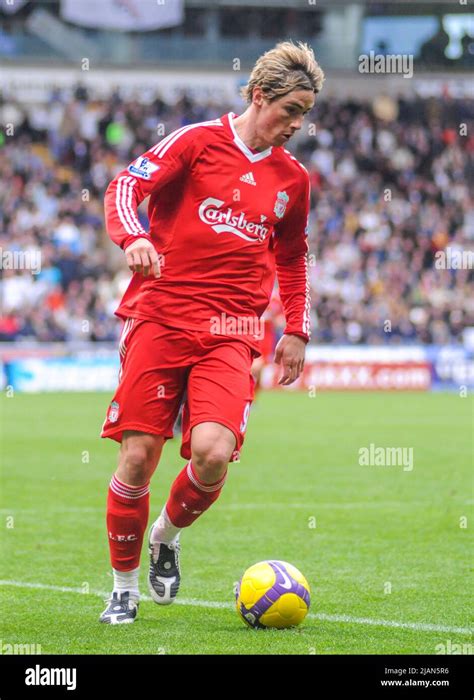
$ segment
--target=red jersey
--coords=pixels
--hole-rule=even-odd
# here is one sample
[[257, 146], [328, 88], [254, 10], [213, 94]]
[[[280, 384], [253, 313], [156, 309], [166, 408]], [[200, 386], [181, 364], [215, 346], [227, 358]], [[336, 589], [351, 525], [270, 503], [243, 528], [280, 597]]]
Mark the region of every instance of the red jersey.
[[[161, 278], [134, 273], [116, 313], [120, 317], [153, 320], [172, 327], [208, 331], [218, 328], [215, 321], [220, 318], [223, 335], [233, 327], [241, 339], [258, 350], [258, 340], [251, 324], [246, 328], [242, 320], [261, 317], [270, 301], [276, 272], [286, 320], [285, 332], [309, 339], [309, 285], [307, 267], [307, 227], [310, 185], [307, 170], [284, 147], [272, 147], [260, 152], [250, 150], [238, 136], [233, 125], [234, 114], [230, 112], [217, 119], [185, 126], [171, 133], [116, 176], [105, 193], [105, 210], [107, 231], [112, 240], [124, 249], [140, 236], [151, 240], [162, 261]], [[150, 233], [144, 230], [137, 217], [137, 206], [149, 195]]]

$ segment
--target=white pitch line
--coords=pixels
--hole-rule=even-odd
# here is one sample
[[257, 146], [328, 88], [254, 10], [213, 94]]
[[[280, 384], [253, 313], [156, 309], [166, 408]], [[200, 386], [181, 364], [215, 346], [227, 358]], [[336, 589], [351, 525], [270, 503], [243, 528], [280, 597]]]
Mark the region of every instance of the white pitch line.
[[[308, 613], [307, 617], [327, 622], [368, 625], [373, 626], [407, 629], [423, 632], [432, 632], [453, 633], [465, 635], [471, 635], [473, 630], [463, 627], [454, 627], [429, 623], [407, 622], [353, 617], [346, 615], [330, 615], [323, 613]], [[109, 597], [110, 593], [94, 590], [85, 593], [79, 588], [10, 580], [0, 580], [0, 586], [6, 586], [71, 593], [78, 593], [82, 595], [93, 595], [104, 599]], [[191, 606], [215, 609], [227, 609], [231, 610], [236, 607], [231, 603], [177, 598], [176, 604], [184, 606]], [[140, 599], [144, 601], [152, 601], [151, 597], [141, 594]]]
[[338, 508], [346, 509], [357, 508], [408, 507], [412, 506], [416, 507], [429, 505], [433, 505], [433, 501], [407, 501], [403, 502], [399, 501], [373, 501], [369, 502], [365, 501], [359, 502], [315, 502], [309, 503], [284, 503], [270, 502], [263, 505], [260, 503], [224, 503], [220, 505], [220, 510], [251, 510], [255, 509], [264, 510], [269, 508], [286, 509], [304, 509], [313, 511], [319, 508], [329, 508], [333, 509]]
[[308, 617], [314, 617], [322, 621], [339, 622], [345, 622], [351, 624], [361, 624], [386, 627], [406, 629], [411, 629], [416, 631], [431, 632], [440, 632], [464, 634], [471, 635], [474, 631], [469, 628], [459, 627], [452, 627], [428, 623], [405, 622], [401, 622], [386, 620], [380, 620], [368, 618], [357, 618], [345, 615], [327, 615], [323, 613], [312, 615], [308, 613]]
[[[336, 509], [368, 508], [403, 507], [437, 506], [433, 501], [370, 501], [348, 502], [319, 502], [318, 501], [305, 503], [298, 502], [292, 503], [285, 503], [273, 502], [262, 505], [262, 503], [223, 503], [219, 504], [219, 510], [223, 512], [237, 510], [260, 510], [272, 508], [281, 510], [288, 509], [299, 509], [312, 510], [325, 508]], [[105, 507], [71, 506], [49, 506], [45, 509], [35, 508], [0, 508], [0, 514], [12, 515], [25, 513], [35, 515], [47, 512], [62, 513], [81, 513], [94, 512], [105, 513]], [[450, 505], [469, 505], [468, 501], [458, 504], [454, 503]]]

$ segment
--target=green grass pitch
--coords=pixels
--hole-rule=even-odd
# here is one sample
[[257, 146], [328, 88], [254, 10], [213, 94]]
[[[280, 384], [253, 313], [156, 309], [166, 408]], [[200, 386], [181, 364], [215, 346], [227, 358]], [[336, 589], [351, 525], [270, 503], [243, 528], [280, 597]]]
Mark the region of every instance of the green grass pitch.
[[[441, 645], [469, 649], [469, 566], [472, 554], [471, 480], [472, 462], [472, 399], [452, 394], [357, 394], [321, 393], [314, 397], [286, 391], [261, 394], [252, 410], [241, 463], [232, 467], [220, 500], [182, 535], [182, 586], [176, 604], [163, 608], [144, 598], [135, 624], [111, 627], [97, 623], [104, 605], [101, 595], [112, 589], [104, 515], [107, 486], [116, 463], [117, 444], [98, 437], [109, 399], [107, 394], [16, 395], [2, 398], [1, 530], [2, 554], [0, 597], [3, 613], [0, 628], [1, 644], [40, 644], [42, 653], [117, 654], [383, 654], [436, 654]], [[244, 627], [234, 609], [233, 585], [246, 568], [257, 561], [275, 558], [291, 562], [303, 572], [311, 585], [311, 611], [299, 629], [256, 631]], [[167, 495], [173, 478], [183, 465], [177, 439], [168, 442], [151, 486], [151, 518], [155, 518]], [[359, 466], [359, 448], [374, 446], [413, 448], [413, 471], [397, 466]], [[147, 554], [145, 545], [142, 552], [141, 592], [146, 595]]]

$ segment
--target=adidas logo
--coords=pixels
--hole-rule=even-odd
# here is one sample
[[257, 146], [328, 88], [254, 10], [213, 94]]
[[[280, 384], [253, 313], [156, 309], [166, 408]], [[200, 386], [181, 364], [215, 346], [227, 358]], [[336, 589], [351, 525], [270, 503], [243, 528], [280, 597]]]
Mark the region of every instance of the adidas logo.
[[250, 171], [240, 177], [240, 180], [248, 184], [255, 186], [257, 184], [255, 180], [252, 172]]

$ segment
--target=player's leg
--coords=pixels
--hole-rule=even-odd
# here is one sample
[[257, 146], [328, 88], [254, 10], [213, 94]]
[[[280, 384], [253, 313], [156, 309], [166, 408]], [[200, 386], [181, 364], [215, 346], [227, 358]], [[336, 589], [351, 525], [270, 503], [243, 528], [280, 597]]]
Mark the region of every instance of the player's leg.
[[[110, 554], [114, 582], [112, 595], [114, 612], [111, 620], [110, 613], [103, 616], [106, 622], [114, 620], [121, 621], [127, 619], [126, 613], [133, 603], [139, 601], [139, 568], [141, 551], [149, 515], [149, 495], [150, 479], [157, 466], [164, 442], [164, 437], [132, 431], [124, 431], [119, 455], [117, 472], [112, 476], [108, 491], [106, 519]], [[121, 619], [117, 620], [117, 612]]]
[[173, 482], [167, 503], [160, 516], [154, 524], [156, 539], [168, 544], [174, 540], [182, 528], [188, 526], [217, 500], [225, 481], [228, 464], [236, 447], [236, 438], [233, 432], [225, 426], [215, 422], [207, 421], [194, 426], [191, 433], [191, 458]]
[[222, 424], [207, 421], [194, 426], [191, 435], [191, 459], [178, 475], [172, 485], [168, 500], [159, 517], [150, 529], [149, 544], [150, 558], [149, 589], [154, 602], [165, 605], [174, 602], [179, 589], [181, 574], [179, 557], [180, 553], [179, 533], [181, 529], [190, 525], [216, 501], [220, 494], [226, 478], [228, 464], [235, 449], [236, 441], [234, 433]]
[[171, 521], [181, 528], [189, 526], [206, 510], [216, 501], [220, 494], [227, 475], [227, 468], [236, 447], [236, 436], [229, 428], [222, 424], [211, 421], [205, 421], [194, 426], [191, 432], [191, 459], [173, 483], [167, 505], [167, 512]]
[[238, 460], [238, 454], [243, 442], [250, 406], [253, 396], [254, 381], [250, 373], [251, 358], [249, 349], [242, 343], [228, 343], [221, 347], [216, 347], [192, 367], [188, 382], [188, 395], [183, 418], [183, 442], [181, 454], [190, 460], [173, 482], [168, 499], [159, 517], [152, 527], [150, 533], [150, 551], [152, 555], [150, 565], [149, 588], [155, 602], [162, 604], [172, 603], [178, 591], [180, 580], [179, 553], [180, 549], [179, 534], [182, 528], [188, 527], [218, 499], [225, 482], [229, 462]]
[[117, 469], [111, 479], [108, 492], [106, 521], [114, 582], [114, 589], [107, 608], [101, 616], [101, 622], [115, 623], [132, 622], [136, 615], [139, 598], [138, 582], [140, 555], [149, 514], [149, 493], [150, 479], [157, 466], [165, 439], [172, 437], [172, 430], [185, 380], [182, 370], [157, 366], [157, 358], [161, 357], [162, 337], [163, 333], [157, 324], [145, 322], [128, 335], [126, 346], [122, 343], [122, 369], [120, 383], [110, 407], [103, 429], [102, 436], [111, 437], [121, 442]]

